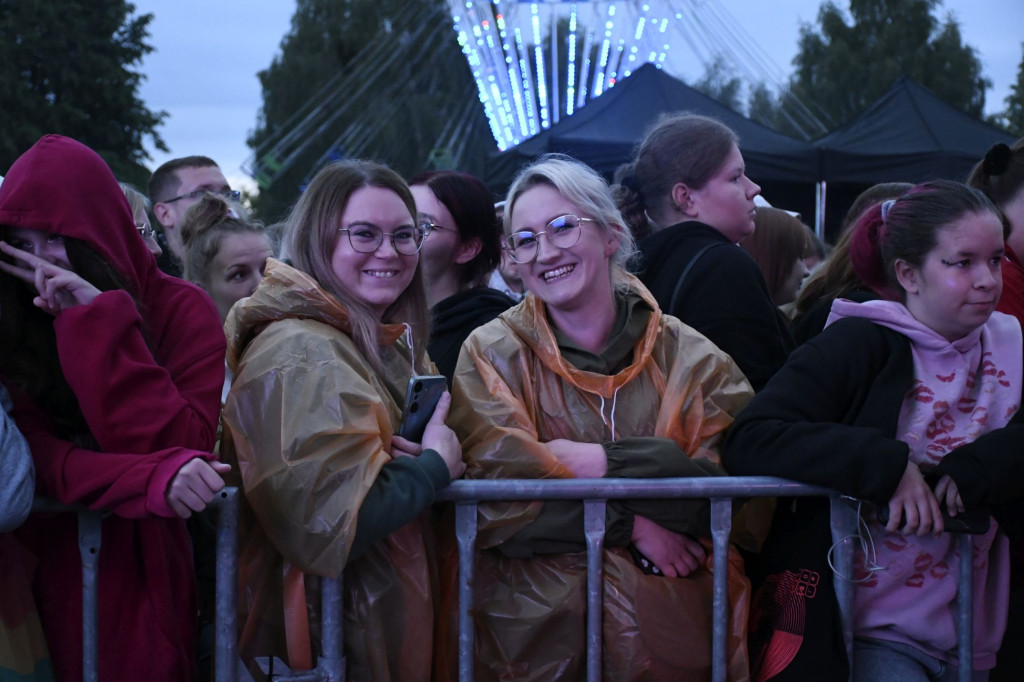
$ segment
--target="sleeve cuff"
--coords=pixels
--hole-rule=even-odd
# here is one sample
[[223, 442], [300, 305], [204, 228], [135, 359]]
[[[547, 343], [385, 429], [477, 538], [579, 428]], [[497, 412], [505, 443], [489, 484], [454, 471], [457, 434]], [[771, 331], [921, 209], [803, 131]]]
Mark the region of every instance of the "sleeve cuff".
[[451, 477], [447, 465], [439, 453], [432, 449], [424, 449], [417, 459], [422, 463], [423, 469], [429, 479], [434, 486], [435, 491], [439, 490], [448, 486], [451, 482]]

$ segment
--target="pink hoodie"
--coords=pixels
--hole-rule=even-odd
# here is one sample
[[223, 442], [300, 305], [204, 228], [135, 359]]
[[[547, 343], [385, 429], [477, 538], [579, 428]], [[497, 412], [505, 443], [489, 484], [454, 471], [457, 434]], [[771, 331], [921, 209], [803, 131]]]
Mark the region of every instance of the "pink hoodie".
[[[897, 438], [910, 445], [910, 458], [926, 473], [949, 451], [1007, 423], [1020, 406], [1022, 379], [1021, 329], [1016, 319], [998, 312], [968, 336], [951, 342], [913, 317], [904, 305], [891, 301], [873, 301], [861, 304], [837, 299], [828, 323], [844, 317], [862, 317], [901, 333], [911, 341], [916, 383], [906, 396], [897, 427]], [[921, 538], [888, 532], [870, 513], [866, 518], [881, 570], [866, 571], [863, 552], [857, 558], [858, 583], [855, 598], [855, 635], [907, 643], [938, 659], [954, 661], [957, 647], [955, 612], [959, 559], [955, 537], [949, 533]], [[994, 521], [988, 533], [974, 538], [974, 669], [991, 669], [1006, 626], [1009, 589], [1009, 543]]]

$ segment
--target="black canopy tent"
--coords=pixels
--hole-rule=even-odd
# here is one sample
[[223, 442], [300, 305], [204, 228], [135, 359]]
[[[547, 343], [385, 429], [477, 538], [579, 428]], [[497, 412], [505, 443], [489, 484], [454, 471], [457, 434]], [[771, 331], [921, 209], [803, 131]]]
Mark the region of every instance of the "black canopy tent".
[[818, 174], [817, 150], [810, 144], [790, 138], [748, 119], [650, 64], [645, 64], [606, 92], [555, 125], [518, 145], [492, 157], [488, 165], [488, 183], [492, 188], [505, 189], [522, 166], [544, 153], [557, 152], [568, 154], [586, 163], [609, 178], [620, 164], [630, 161], [647, 128], [663, 113], [686, 111], [711, 116], [723, 122], [737, 133], [749, 176], [764, 187], [769, 201], [811, 216], [814, 209], [814, 185]]
[[1013, 143], [1014, 137], [941, 100], [927, 88], [904, 76], [863, 113], [850, 123], [815, 141], [814, 146], [821, 151], [822, 178], [830, 183], [918, 182], [939, 178], [963, 181], [990, 146], [998, 142]]
[[814, 145], [821, 153], [821, 177], [827, 184], [826, 224], [837, 228], [847, 208], [857, 195], [869, 186], [881, 182], [918, 182], [938, 178], [964, 181], [973, 167], [996, 142], [1014, 143], [1014, 137], [943, 101], [929, 90], [907, 77], [901, 77], [888, 91], [852, 122], [815, 141]]

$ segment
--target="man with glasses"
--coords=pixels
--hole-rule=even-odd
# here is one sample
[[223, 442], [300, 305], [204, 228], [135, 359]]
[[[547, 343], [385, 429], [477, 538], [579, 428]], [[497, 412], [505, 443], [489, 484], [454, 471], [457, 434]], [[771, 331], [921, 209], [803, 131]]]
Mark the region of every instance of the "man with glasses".
[[163, 270], [177, 276], [181, 275], [180, 262], [185, 257], [180, 231], [186, 211], [200, 200], [207, 191], [237, 202], [240, 198], [240, 193], [232, 189], [216, 162], [206, 156], [189, 156], [166, 162], [153, 173], [148, 186], [150, 199], [153, 203], [153, 214], [159, 224], [166, 243], [165, 252], [169, 252], [173, 258], [159, 264]]

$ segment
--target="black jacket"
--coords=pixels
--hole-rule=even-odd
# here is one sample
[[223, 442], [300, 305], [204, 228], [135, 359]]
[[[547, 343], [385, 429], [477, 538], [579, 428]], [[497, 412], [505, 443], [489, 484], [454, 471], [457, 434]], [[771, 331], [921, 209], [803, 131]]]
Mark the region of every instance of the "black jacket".
[[[711, 226], [695, 221], [689, 221], [666, 228], [639, 242], [642, 260], [639, 276], [655, 297], [662, 310], [678, 318], [704, 335], [733, 358], [755, 390], [759, 391], [785, 362], [793, 343], [782, 317], [770, 296], [763, 276], [753, 259]], [[691, 267], [673, 305], [672, 299], [681, 275], [696, 255], [707, 245], [711, 245]]]
[[437, 303], [431, 310], [431, 327], [428, 345], [428, 355], [447, 379], [450, 388], [462, 344], [473, 330], [495, 318], [517, 302], [502, 292], [486, 287], [477, 287], [457, 293]]
[[[895, 439], [897, 422], [905, 394], [912, 387], [914, 371], [909, 339], [897, 332], [861, 318], [847, 318], [838, 321], [794, 351], [788, 363], [749, 404], [732, 425], [723, 448], [723, 463], [730, 474], [778, 476], [832, 488], [846, 494], [883, 505], [890, 500], [905, 470], [909, 455], [908, 445]], [[1024, 491], [1024, 418], [1019, 410], [1010, 423], [948, 453], [936, 468], [937, 475], [951, 474], [968, 509], [981, 507], [994, 510], [1001, 524], [1012, 534], [1020, 524], [1019, 515], [1006, 506], [1019, 500]]]

